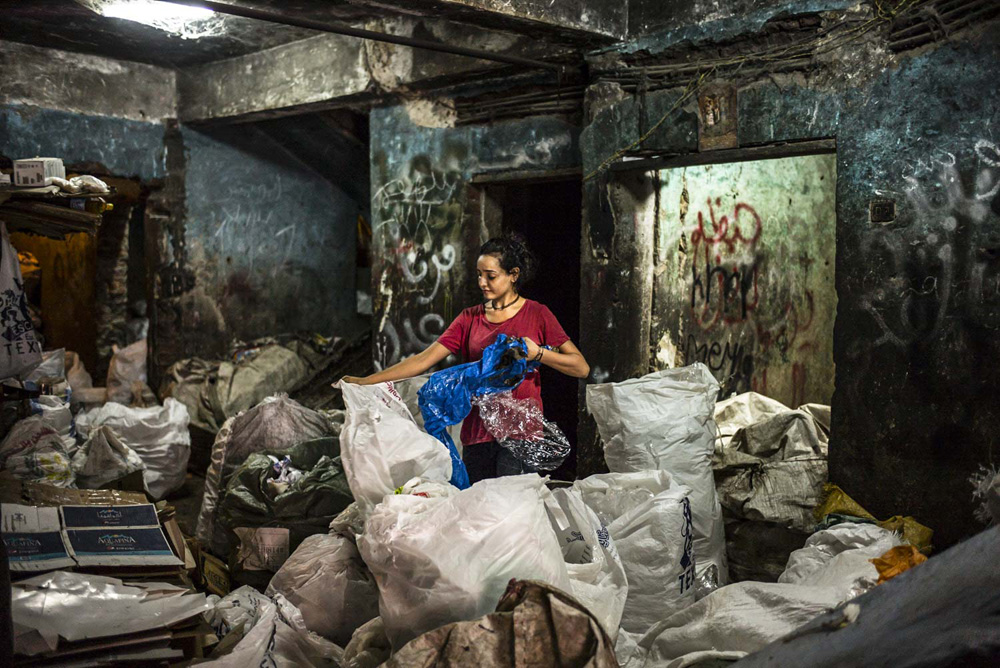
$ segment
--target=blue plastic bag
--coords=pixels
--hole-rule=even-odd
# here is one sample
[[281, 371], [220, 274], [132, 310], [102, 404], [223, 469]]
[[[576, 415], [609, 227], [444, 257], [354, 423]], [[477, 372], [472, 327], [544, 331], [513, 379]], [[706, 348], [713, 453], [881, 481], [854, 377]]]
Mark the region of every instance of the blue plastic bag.
[[437, 438], [447, 446], [451, 455], [453, 467], [452, 484], [461, 490], [470, 487], [467, 471], [446, 428], [463, 420], [471, 410], [473, 398], [504, 391], [510, 391], [517, 387], [527, 373], [537, 370], [540, 365], [527, 359], [527, 346], [523, 341], [500, 334], [494, 343], [485, 349], [481, 360], [456, 366], [434, 373], [418, 392], [418, 402], [424, 421], [424, 427], [427, 433]]

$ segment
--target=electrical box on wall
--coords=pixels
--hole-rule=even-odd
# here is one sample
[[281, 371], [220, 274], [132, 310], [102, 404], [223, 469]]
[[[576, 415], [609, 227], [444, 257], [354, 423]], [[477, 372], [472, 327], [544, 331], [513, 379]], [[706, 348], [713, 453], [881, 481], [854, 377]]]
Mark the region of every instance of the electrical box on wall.
[[66, 171], [61, 158], [45, 158], [37, 157], [32, 159], [15, 160], [13, 164], [14, 176], [14, 185], [19, 186], [34, 186], [38, 187], [47, 185], [46, 180], [52, 177], [65, 179]]

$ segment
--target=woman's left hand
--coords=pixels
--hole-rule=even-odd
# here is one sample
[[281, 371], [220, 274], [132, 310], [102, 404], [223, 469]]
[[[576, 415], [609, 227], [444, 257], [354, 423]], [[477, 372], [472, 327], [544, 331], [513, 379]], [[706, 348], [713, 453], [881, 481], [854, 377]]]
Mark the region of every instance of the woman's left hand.
[[527, 358], [530, 360], [534, 360], [538, 355], [541, 349], [539, 345], [530, 338], [528, 337], [522, 337], [521, 340], [526, 344], [527, 350]]

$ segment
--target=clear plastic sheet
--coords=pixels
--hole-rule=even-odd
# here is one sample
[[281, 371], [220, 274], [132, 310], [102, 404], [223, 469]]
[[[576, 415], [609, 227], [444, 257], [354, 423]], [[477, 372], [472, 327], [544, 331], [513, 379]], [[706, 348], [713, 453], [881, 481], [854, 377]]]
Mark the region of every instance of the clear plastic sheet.
[[696, 576], [695, 589], [695, 596], [696, 600], [700, 600], [719, 588], [719, 574], [717, 564], [712, 564], [700, 574]]
[[473, 404], [478, 406], [483, 423], [489, 433], [496, 438], [499, 444], [507, 449], [525, 464], [539, 471], [550, 471], [559, 467], [569, 454], [571, 447], [567, 439], [556, 424], [545, 419], [539, 406], [530, 399], [515, 399], [509, 391], [473, 399]]

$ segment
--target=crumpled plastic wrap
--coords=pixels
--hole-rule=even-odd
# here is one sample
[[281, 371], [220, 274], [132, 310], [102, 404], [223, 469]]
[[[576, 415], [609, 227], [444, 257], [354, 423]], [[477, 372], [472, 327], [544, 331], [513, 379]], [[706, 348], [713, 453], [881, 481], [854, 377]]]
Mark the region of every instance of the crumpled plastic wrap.
[[487, 431], [522, 462], [538, 471], [550, 471], [559, 467], [570, 453], [571, 444], [556, 424], [546, 419], [537, 404], [532, 399], [516, 399], [509, 391], [473, 399], [473, 403], [479, 408], [480, 416]]

